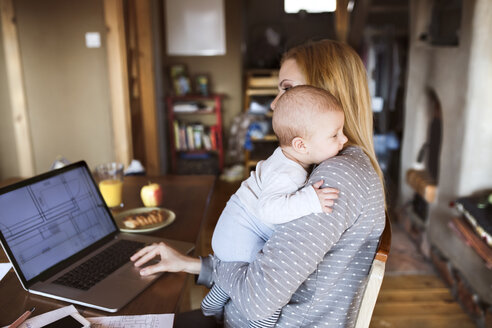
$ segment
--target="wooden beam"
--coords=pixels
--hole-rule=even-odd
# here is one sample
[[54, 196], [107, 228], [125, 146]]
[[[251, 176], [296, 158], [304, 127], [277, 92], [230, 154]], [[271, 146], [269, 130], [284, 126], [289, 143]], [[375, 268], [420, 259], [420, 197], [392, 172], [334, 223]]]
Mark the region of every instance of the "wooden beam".
[[32, 142], [29, 119], [27, 109], [27, 105], [21, 57], [14, 9], [12, 0], [0, 0], [0, 11], [2, 27], [3, 39], [6, 63], [7, 79], [12, 110], [18, 163], [20, 172], [18, 173], [23, 177], [29, 177], [35, 174], [34, 160]]
[[153, 54], [153, 38], [151, 24], [151, 7], [150, 0], [133, 0], [135, 10], [137, 39], [139, 80], [142, 117], [142, 127], [144, 136], [145, 158], [146, 172], [150, 175], [160, 174], [159, 140], [157, 126], [157, 122], [155, 84], [154, 59]]
[[335, 29], [338, 41], [346, 43], [347, 41], [349, 26], [349, 14], [347, 10], [348, 0], [337, 0], [335, 15]]
[[406, 173], [406, 181], [409, 186], [423, 198], [426, 202], [431, 203], [435, 202], [437, 191], [437, 187], [435, 181], [431, 179], [429, 174], [427, 171], [423, 170], [409, 169]]
[[130, 105], [129, 95], [126, 45], [123, 0], [104, 0], [104, 9], [105, 21], [108, 30], [107, 35], [107, 52], [109, 76], [112, 117], [113, 140], [116, 160], [127, 166], [133, 157]]
[[356, 0], [355, 3], [354, 8], [351, 14], [351, 23], [349, 35], [348, 42], [354, 49], [358, 49], [360, 47], [363, 35], [363, 32], [366, 25], [367, 19], [371, 5], [371, 0]]

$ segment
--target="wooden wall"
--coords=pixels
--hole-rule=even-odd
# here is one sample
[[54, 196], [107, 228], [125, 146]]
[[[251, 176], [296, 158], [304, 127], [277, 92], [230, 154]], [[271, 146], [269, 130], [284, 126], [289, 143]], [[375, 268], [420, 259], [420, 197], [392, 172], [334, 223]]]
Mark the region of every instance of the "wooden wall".
[[[15, 144], [15, 135], [12, 112], [10, 105], [10, 99], [8, 87], [7, 69], [5, 59], [2, 33], [0, 33], [0, 179], [9, 176], [18, 176], [20, 173], [17, 156], [17, 152]], [[0, 26], [2, 22], [2, 19], [0, 15]]]

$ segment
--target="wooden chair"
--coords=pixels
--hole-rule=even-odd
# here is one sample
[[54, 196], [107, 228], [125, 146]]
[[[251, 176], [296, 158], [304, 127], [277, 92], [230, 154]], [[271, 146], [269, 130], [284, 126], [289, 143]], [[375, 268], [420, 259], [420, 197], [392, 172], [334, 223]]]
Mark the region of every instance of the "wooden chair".
[[390, 249], [391, 241], [391, 224], [388, 216], [386, 212], [385, 227], [379, 241], [379, 245], [368, 276], [368, 281], [365, 289], [363, 293], [362, 299], [356, 321], [355, 328], [365, 328], [369, 327], [373, 312], [380, 289], [384, 275], [386, 263]]

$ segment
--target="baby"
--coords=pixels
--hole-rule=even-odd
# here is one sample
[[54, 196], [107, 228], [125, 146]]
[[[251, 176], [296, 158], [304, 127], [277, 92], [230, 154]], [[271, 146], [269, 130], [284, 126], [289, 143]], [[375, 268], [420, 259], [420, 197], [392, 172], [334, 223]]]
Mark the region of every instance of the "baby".
[[[302, 85], [290, 89], [279, 98], [272, 120], [273, 129], [279, 141], [279, 146], [268, 159], [259, 162], [249, 178], [242, 182], [240, 187], [228, 202], [221, 215], [215, 228], [212, 240], [212, 247], [216, 256], [223, 261], [252, 262], [271, 235], [276, 225], [288, 222], [312, 213], [331, 212], [332, 199], [327, 192], [334, 189], [320, 189], [323, 180], [311, 185], [305, 185], [311, 166], [336, 156], [348, 139], [343, 133], [344, 113], [338, 100], [327, 91], [310, 86]], [[229, 297], [220, 287], [214, 285], [201, 304], [204, 315], [215, 315], [218, 319], [222, 316], [223, 308]], [[249, 322], [249, 327], [273, 327], [281, 312], [279, 308], [272, 317]]]

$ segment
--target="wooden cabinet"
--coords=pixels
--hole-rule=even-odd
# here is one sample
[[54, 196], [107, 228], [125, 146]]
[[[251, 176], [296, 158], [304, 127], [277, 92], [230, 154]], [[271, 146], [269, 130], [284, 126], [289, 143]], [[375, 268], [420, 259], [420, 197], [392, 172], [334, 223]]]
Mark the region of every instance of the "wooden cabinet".
[[217, 174], [222, 171], [224, 159], [223, 144], [222, 119], [222, 95], [215, 94], [208, 96], [195, 95], [175, 96], [170, 96], [166, 97], [166, 106], [169, 131], [171, 166], [172, 172], [178, 174]]
[[278, 70], [269, 70], [264, 69], [260, 70], [250, 70], [246, 72], [245, 80], [245, 89], [244, 100], [245, 98], [244, 111], [256, 116], [253, 124], [259, 127], [258, 133], [252, 134], [247, 143], [245, 153], [245, 176], [249, 176], [250, 170], [254, 169], [258, 162], [270, 156], [278, 144], [277, 139], [273, 132], [271, 125], [272, 112], [270, 108], [270, 104], [275, 98], [278, 92]]

